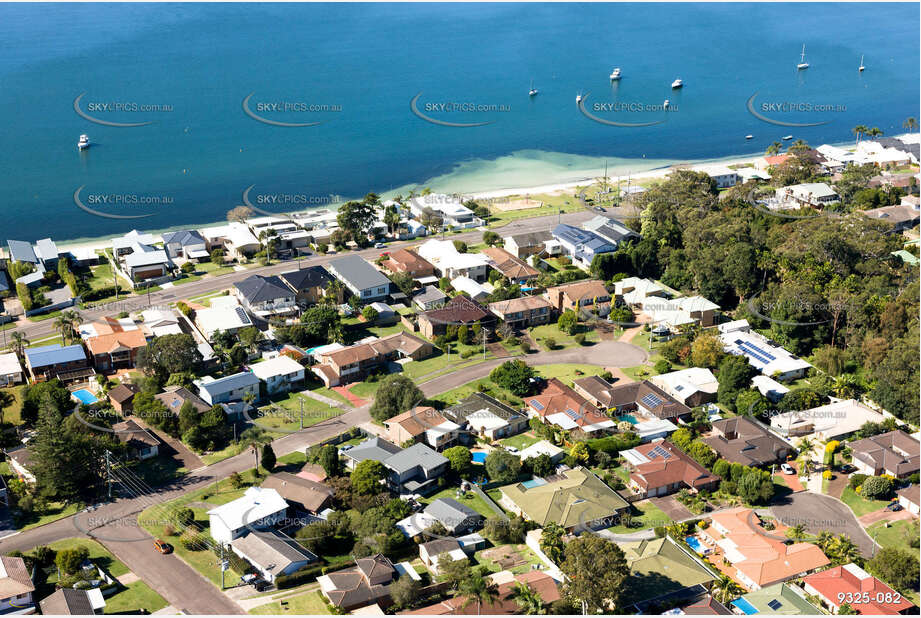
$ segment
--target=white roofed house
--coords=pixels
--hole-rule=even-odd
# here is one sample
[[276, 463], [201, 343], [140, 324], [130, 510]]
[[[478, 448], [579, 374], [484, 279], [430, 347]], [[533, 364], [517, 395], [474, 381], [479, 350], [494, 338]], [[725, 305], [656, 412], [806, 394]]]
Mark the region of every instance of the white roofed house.
[[407, 204], [415, 218], [419, 219], [427, 213], [432, 213], [441, 217], [446, 228], [468, 229], [482, 225], [484, 221], [475, 215], [472, 210], [464, 206], [459, 197], [445, 194], [430, 194], [416, 197], [409, 200]]
[[179, 319], [172, 310], [166, 309], [149, 309], [142, 311], [141, 316], [142, 320], [141, 327], [145, 334], [149, 338], [162, 336], [170, 334], [182, 334], [183, 331], [179, 325]]
[[465, 293], [471, 298], [476, 301], [481, 302], [485, 301], [489, 296], [492, 290], [490, 284], [487, 283], [481, 284], [465, 276], [461, 276], [451, 280], [451, 285], [456, 291]]
[[775, 193], [775, 197], [779, 202], [784, 203], [794, 202], [800, 206], [822, 207], [840, 202], [840, 197], [830, 186], [825, 183], [804, 183], [778, 188]]
[[248, 257], [260, 250], [262, 246], [260, 242], [245, 224], [238, 222], [231, 222], [226, 225], [204, 228], [199, 231], [206, 241], [209, 252], [219, 248], [226, 250], [230, 256], [239, 258]]
[[841, 400], [807, 410], [786, 412], [771, 417], [770, 424], [773, 429], [782, 436], [791, 437], [811, 435], [822, 441], [843, 438], [849, 436], [858, 430], [866, 422], [881, 423], [886, 419], [884, 415], [855, 400]]
[[663, 374], [652, 377], [648, 380], [675, 399], [689, 407], [695, 407], [711, 401], [715, 401], [718, 388], [718, 380], [709, 369], [692, 367], [687, 369]]
[[600, 214], [582, 225], [583, 229], [589, 231], [593, 232], [618, 247], [623, 243], [632, 240], [640, 240], [640, 235], [627, 227], [617, 220]]
[[737, 172], [724, 165], [710, 165], [701, 167], [696, 170], [706, 173], [709, 177], [715, 180], [717, 185], [717, 189], [725, 189], [734, 186], [740, 182], [740, 176]]
[[720, 338], [727, 353], [742, 355], [747, 359], [750, 365], [760, 371], [763, 375], [785, 381], [802, 378], [813, 365], [795, 356], [756, 332], [750, 331], [747, 321], [742, 320], [734, 323], [740, 325], [734, 330], [726, 330], [727, 324], [720, 325]]
[[259, 389], [260, 379], [252, 372], [244, 371], [215, 380], [207, 378], [197, 381], [200, 398], [210, 405], [214, 405], [236, 401], [242, 401], [247, 394], [253, 395], [258, 401], [260, 393]]
[[0, 354], [0, 387], [7, 386], [19, 383], [23, 381], [23, 370], [16, 353], [7, 353], [5, 354]]
[[258, 530], [265, 530], [285, 518], [289, 505], [276, 490], [257, 487], [249, 487], [242, 497], [208, 511], [211, 537], [221, 543], [228, 543], [248, 533]]
[[251, 365], [252, 373], [265, 383], [269, 394], [273, 394], [288, 391], [295, 385], [304, 382], [305, 368], [294, 359], [282, 354], [274, 358]]
[[252, 320], [247, 312], [240, 304], [235, 296], [221, 296], [211, 299], [209, 308], [200, 309], [195, 312], [195, 323], [205, 337], [210, 342], [217, 331], [234, 333], [243, 328], [253, 326]]
[[419, 247], [417, 253], [424, 259], [433, 264], [441, 276], [451, 279], [459, 277], [467, 277], [477, 282], [486, 281], [489, 268], [489, 261], [487, 257], [478, 253], [459, 253], [451, 240], [444, 240], [430, 239]]

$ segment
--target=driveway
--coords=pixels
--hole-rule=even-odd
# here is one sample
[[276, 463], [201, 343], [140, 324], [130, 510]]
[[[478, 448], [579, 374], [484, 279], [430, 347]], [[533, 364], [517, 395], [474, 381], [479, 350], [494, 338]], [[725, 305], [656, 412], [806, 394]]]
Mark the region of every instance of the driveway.
[[832, 497], [811, 492], [798, 492], [788, 494], [778, 499], [769, 509], [774, 516], [783, 523], [790, 526], [803, 524], [808, 532], [814, 534], [827, 530], [835, 535], [847, 534], [865, 557], [871, 557], [879, 547], [867, 534], [849, 507], [842, 502]]
[[694, 517], [692, 513], [673, 496], [649, 498], [649, 502], [658, 508], [669, 518], [677, 522]]

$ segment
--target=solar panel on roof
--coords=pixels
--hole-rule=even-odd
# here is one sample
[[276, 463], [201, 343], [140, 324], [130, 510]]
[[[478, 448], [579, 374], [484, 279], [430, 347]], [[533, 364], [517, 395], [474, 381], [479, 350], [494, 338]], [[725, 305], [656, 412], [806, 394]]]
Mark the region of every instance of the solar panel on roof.
[[641, 402], [648, 408], [655, 408], [665, 402], [656, 395], [651, 393], [646, 395], [641, 398]]
[[530, 405], [536, 409], [540, 411], [544, 409], [546, 407], [538, 401], [536, 400], [531, 400]]
[[235, 310], [241, 322], [247, 322], [249, 321], [246, 313], [244, 309], [240, 307], [236, 307]]
[[568, 407], [565, 411], [565, 412], [571, 419], [575, 420], [579, 418], [579, 415], [573, 410], [569, 408]]
[[661, 457], [664, 459], [670, 459], [671, 454], [660, 446], [657, 446], [651, 450], [647, 456], [651, 460], [657, 457]]
[[773, 599], [768, 603], [768, 607], [772, 610], [775, 611], [779, 609], [782, 605], [782, 604], [779, 600]]

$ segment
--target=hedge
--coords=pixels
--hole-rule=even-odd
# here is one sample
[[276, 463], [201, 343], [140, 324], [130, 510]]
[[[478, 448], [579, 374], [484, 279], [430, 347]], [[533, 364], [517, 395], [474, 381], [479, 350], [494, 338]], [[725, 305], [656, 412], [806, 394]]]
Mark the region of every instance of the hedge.
[[321, 565], [315, 565], [302, 568], [288, 575], [281, 575], [276, 577], [274, 582], [277, 589], [282, 589], [291, 588], [313, 580], [318, 576], [324, 574], [326, 568]]
[[[90, 290], [82, 294], [82, 301], [87, 302], [92, 301], [113, 296], [116, 294], [116, 286], [108, 286]], [[119, 293], [123, 293], [124, 291], [119, 285], [118, 290]]]

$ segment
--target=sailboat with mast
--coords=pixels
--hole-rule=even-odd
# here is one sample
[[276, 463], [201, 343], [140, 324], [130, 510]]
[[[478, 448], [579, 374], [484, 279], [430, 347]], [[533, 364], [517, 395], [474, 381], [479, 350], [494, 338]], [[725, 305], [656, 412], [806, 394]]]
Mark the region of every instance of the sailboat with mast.
[[863, 72], [865, 70], [864, 61], [864, 55], [862, 55], [858, 69], [859, 72]]
[[801, 56], [801, 60], [799, 64], [797, 64], [797, 69], [800, 70], [808, 69], [810, 65], [805, 60], [805, 44], [803, 44]]
[[529, 96], [532, 97], [538, 94], [539, 93], [538, 89], [535, 88], [533, 84], [533, 80], [531, 80], [529, 91]]

